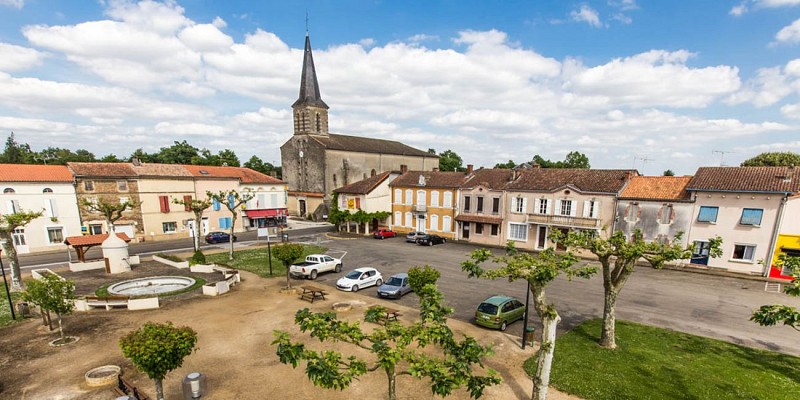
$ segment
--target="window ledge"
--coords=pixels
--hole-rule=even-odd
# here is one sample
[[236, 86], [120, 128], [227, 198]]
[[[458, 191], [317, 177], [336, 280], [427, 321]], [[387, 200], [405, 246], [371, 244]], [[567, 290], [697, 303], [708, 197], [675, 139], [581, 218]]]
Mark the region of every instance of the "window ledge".
[[705, 223], [713, 225], [716, 225], [716, 221], [704, 221], [698, 220], [695, 222], [701, 223]]
[[744, 264], [755, 264], [755, 261], [750, 260], [736, 259], [729, 259], [728, 261], [730, 262]]
[[739, 225], [743, 226], [756, 228], [760, 228], [762, 226], [759, 224], [746, 224], [740, 223]]

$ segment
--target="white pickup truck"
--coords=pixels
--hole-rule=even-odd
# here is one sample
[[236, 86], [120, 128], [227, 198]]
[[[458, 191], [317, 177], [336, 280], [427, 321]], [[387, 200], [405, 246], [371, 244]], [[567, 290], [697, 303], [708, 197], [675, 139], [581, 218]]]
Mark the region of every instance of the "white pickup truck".
[[322, 254], [312, 254], [305, 257], [305, 262], [291, 265], [289, 273], [294, 276], [303, 277], [310, 279], [316, 279], [318, 273], [330, 271], [340, 272], [342, 268], [342, 264], [341, 260]]

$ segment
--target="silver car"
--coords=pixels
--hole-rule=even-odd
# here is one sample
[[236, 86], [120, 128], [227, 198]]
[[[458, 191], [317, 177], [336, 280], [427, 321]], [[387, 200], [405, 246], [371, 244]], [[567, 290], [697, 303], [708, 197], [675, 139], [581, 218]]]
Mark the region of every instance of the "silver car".
[[401, 273], [391, 276], [384, 284], [379, 287], [377, 292], [379, 297], [388, 298], [400, 298], [405, 294], [411, 292], [412, 290], [409, 284], [407, 273]]
[[417, 239], [420, 237], [425, 235], [425, 233], [423, 232], [411, 232], [406, 235], [406, 237], [405, 241], [409, 243], [416, 243]]

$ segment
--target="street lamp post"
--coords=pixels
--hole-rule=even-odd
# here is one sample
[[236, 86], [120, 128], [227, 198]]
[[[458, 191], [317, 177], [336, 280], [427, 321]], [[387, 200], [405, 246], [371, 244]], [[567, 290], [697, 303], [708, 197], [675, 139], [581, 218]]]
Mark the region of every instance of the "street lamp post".
[[15, 320], [15, 314], [9, 289], [3, 264], [1, 254], [2, 256], [2, 251], [0, 248], [0, 271], [2, 271], [2, 276], [4, 283], [5, 290], [12, 318], [12, 320]]

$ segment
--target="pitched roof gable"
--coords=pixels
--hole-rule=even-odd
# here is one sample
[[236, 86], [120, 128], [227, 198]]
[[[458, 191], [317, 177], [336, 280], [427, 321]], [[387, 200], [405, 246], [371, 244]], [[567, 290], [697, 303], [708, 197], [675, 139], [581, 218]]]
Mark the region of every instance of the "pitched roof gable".
[[76, 177], [137, 177], [137, 174], [131, 163], [118, 163], [96, 162], [68, 162], [67, 167], [73, 172]]
[[[461, 186], [466, 178], [466, 174], [462, 172], [423, 171], [408, 171], [401, 175], [391, 182], [390, 186], [396, 187], [400, 186], [404, 187], [415, 186], [413, 187], [446, 188], [457, 188]], [[420, 185], [420, 176], [424, 177], [425, 185]]]
[[786, 193], [793, 193], [800, 192], [800, 169], [793, 167], [700, 167], [687, 186], [687, 190], [694, 191], [716, 191]]
[[692, 178], [692, 176], [635, 176], [630, 181], [620, 195], [620, 198], [631, 199], [654, 200], [665, 200], [684, 201], [689, 200], [690, 194], [685, 190], [686, 186]]
[[334, 190], [337, 193], [360, 194], [367, 194], [371, 192], [379, 185], [389, 177], [391, 173], [389, 170], [385, 172], [369, 177], [360, 181], [349, 184]]
[[11, 164], [0, 164], [0, 182], [61, 182], [70, 183], [74, 180], [72, 174], [66, 166], [58, 165]]
[[330, 150], [337, 150], [366, 153], [385, 154], [438, 158], [438, 156], [409, 146], [399, 142], [389, 140], [364, 137], [334, 134], [330, 134], [326, 136], [310, 135], [308, 136]]
[[624, 188], [628, 178], [638, 174], [636, 170], [606, 169], [570, 169], [548, 168], [518, 169], [519, 177], [506, 186], [506, 190], [522, 190], [545, 191], [551, 192], [570, 185], [581, 192], [606, 193], [617, 193]]

